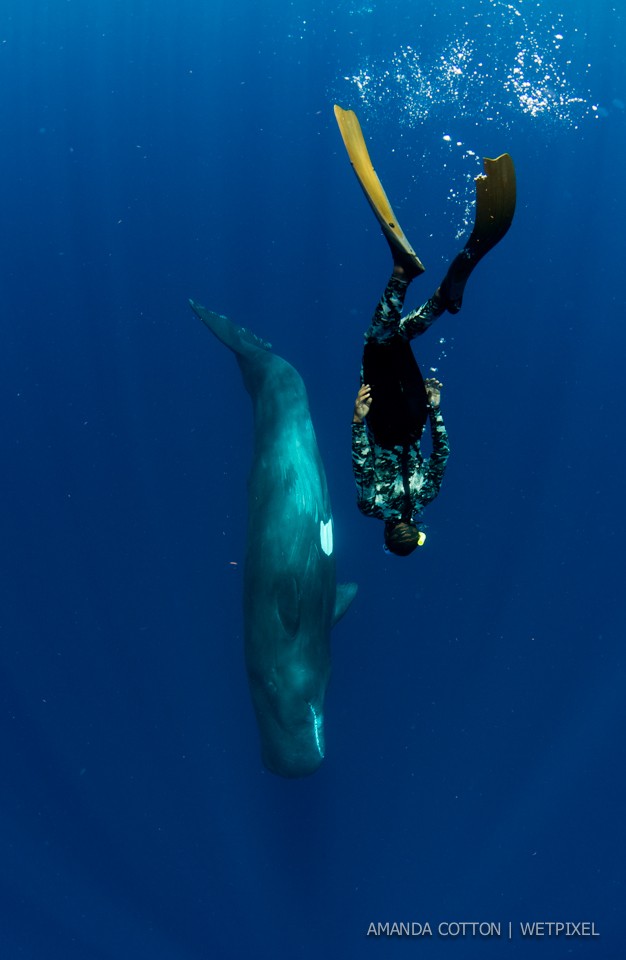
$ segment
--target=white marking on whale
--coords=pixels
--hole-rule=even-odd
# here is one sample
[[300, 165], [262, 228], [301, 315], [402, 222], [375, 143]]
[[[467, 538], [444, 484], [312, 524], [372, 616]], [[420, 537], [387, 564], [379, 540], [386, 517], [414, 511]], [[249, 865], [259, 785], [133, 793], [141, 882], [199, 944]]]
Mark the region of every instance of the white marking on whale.
[[326, 522], [320, 521], [320, 541], [323, 552], [328, 556], [331, 556], [333, 551], [333, 540], [332, 519]]

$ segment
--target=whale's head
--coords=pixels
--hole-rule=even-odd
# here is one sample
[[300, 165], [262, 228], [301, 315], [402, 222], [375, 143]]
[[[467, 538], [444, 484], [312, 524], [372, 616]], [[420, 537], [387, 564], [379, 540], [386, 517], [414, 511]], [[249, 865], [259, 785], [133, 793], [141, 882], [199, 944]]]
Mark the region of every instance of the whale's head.
[[306, 573], [317, 573], [300, 581], [293, 571], [280, 571], [261, 593], [256, 584], [246, 608], [246, 661], [251, 692], [258, 724], [264, 765], [273, 773], [290, 778], [307, 776], [317, 770], [325, 756], [324, 703], [331, 670], [330, 635], [332, 627], [343, 614], [356, 593], [356, 584], [336, 586], [332, 569], [332, 579], [322, 577], [320, 568], [309, 565]]
[[298, 670], [298, 677], [280, 678], [276, 676], [265, 684], [266, 692], [263, 709], [259, 710], [259, 694], [254, 697], [261, 740], [262, 759], [266, 768], [273, 773], [288, 778], [304, 777], [315, 772], [323, 761], [325, 752], [324, 715], [324, 700], [329, 671], [305, 677], [306, 671]]
[[[356, 584], [336, 585], [331, 519], [324, 520], [294, 511], [290, 523], [285, 523], [284, 490], [279, 499], [279, 519], [269, 525], [273, 535], [268, 535], [269, 504], [264, 504], [265, 527], [260, 530], [252, 523], [249, 533], [244, 595], [245, 643], [247, 673], [260, 734], [263, 762], [270, 771], [285, 777], [302, 777], [313, 773], [323, 761], [325, 752], [324, 705], [331, 667], [330, 640], [331, 629], [348, 607], [356, 592]], [[303, 499], [294, 494], [297, 505]]]
[[271, 604], [267, 604], [261, 621], [256, 617], [254, 636], [248, 635], [246, 653], [249, 681], [260, 734], [263, 763], [271, 772], [286, 777], [302, 777], [312, 773], [321, 765], [325, 751], [324, 720], [324, 704], [331, 666], [330, 649], [331, 611], [325, 610], [321, 597], [317, 596], [318, 608], [314, 610], [309, 597], [295, 593], [293, 586], [283, 584], [275, 594]]

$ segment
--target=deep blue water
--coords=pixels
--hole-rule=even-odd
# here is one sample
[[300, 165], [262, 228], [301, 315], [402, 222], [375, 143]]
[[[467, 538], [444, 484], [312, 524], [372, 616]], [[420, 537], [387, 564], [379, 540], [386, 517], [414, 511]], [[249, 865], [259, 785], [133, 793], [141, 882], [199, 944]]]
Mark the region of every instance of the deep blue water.
[[[1, 655], [0, 950], [2, 958], [44, 960], [367, 957], [622, 957], [624, 905], [624, 433], [623, 160], [626, 143], [626, 13], [607, 0], [552, 2], [345, 0], [262, 4], [217, 0], [4, 0], [0, 15], [1, 325], [3, 456]], [[333, 635], [333, 675], [327, 702], [327, 760], [312, 779], [288, 783], [262, 770], [243, 664], [241, 597], [251, 416], [235, 363], [190, 313], [189, 296], [266, 336], [305, 377], [334, 505], [339, 577], [360, 582], [360, 596]], [[428, 271], [410, 290], [410, 306], [431, 293], [460, 244], [481, 155], [513, 154], [518, 174], [518, 208], [512, 231], [472, 276], [461, 314], [446, 318], [418, 344], [420, 362], [440, 375], [453, 453], [440, 497], [428, 510], [429, 544], [408, 562], [384, 556], [379, 526], [355, 510], [348, 430], [364, 330], [390, 270], [390, 257], [345, 156], [331, 109], [334, 101], [357, 110], [388, 193]], [[593, 921], [600, 938], [441, 938], [442, 922]], [[371, 921], [430, 922], [430, 940], [367, 938]]]

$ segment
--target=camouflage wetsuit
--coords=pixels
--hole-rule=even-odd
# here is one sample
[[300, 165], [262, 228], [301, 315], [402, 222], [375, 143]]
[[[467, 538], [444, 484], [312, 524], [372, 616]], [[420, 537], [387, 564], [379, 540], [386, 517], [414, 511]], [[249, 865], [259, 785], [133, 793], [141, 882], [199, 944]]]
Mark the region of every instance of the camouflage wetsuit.
[[[417, 518], [424, 507], [434, 499], [439, 492], [449, 453], [449, 443], [441, 412], [427, 404], [427, 414], [430, 421], [433, 451], [430, 457], [424, 458], [420, 452], [419, 436], [407, 442], [385, 447], [378, 444], [365, 422], [352, 424], [352, 450], [353, 470], [357, 488], [357, 504], [363, 514], [383, 520], [395, 519], [408, 521]], [[424, 333], [445, 310], [436, 298], [431, 298], [421, 307], [402, 318], [401, 314], [408, 283], [396, 276], [392, 276], [378, 305], [364, 343], [393, 344], [401, 340], [405, 343]]]

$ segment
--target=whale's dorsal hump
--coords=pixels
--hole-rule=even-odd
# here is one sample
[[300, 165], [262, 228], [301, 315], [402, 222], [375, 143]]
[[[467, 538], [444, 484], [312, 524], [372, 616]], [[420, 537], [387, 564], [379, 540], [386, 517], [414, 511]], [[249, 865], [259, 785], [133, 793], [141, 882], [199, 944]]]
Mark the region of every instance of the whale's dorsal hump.
[[357, 583], [337, 584], [336, 598], [332, 624], [334, 626], [343, 616], [352, 602], [358, 590]]

